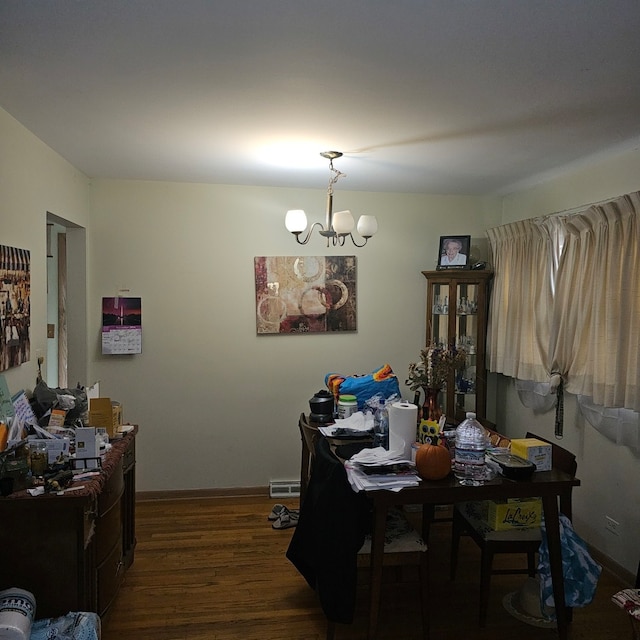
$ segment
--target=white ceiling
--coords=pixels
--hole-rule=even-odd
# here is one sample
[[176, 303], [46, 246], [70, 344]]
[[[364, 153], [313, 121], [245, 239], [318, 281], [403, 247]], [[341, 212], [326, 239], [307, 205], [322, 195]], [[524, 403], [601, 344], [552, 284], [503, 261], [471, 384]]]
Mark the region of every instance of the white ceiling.
[[606, 153], [640, 145], [640, 1], [636, 0], [6, 0], [0, 1], [0, 106], [89, 177], [325, 188], [329, 165], [318, 153], [335, 149], [345, 153], [334, 165], [349, 176], [340, 182], [339, 189], [468, 194], [504, 193]]

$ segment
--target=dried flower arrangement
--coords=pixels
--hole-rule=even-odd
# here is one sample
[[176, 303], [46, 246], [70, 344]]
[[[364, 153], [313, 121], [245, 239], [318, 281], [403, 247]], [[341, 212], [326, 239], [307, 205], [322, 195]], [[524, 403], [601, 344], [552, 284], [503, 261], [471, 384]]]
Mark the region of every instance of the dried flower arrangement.
[[466, 363], [467, 352], [463, 349], [455, 346], [445, 346], [431, 343], [421, 350], [420, 361], [409, 365], [409, 374], [406, 383], [411, 390], [415, 391], [422, 388], [436, 388], [441, 389], [446, 387], [446, 382], [450, 372], [464, 370]]

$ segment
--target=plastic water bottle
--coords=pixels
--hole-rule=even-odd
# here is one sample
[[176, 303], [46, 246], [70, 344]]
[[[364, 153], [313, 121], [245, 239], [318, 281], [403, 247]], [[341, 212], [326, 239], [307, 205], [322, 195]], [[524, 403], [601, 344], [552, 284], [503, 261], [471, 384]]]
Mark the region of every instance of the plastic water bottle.
[[380, 406], [376, 411], [374, 418], [374, 447], [382, 447], [388, 450], [389, 446], [389, 420], [388, 409], [384, 400], [383, 399]]
[[485, 454], [488, 442], [486, 431], [476, 419], [476, 414], [472, 412], [466, 412], [466, 419], [456, 428], [455, 445], [455, 474], [461, 484], [468, 486], [478, 486], [484, 483], [485, 476]]

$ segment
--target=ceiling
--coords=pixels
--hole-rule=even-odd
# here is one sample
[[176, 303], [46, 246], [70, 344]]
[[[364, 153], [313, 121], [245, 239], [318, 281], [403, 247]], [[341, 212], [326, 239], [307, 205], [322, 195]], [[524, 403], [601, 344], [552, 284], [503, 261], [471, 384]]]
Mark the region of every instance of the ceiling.
[[608, 153], [640, 146], [640, 2], [633, 0], [186, 0], [1, 0], [0, 5], [0, 106], [89, 177], [323, 188], [329, 178], [328, 163], [318, 153], [331, 149], [345, 153], [334, 165], [347, 175], [339, 189], [459, 194], [498, 194], [522, 187]]

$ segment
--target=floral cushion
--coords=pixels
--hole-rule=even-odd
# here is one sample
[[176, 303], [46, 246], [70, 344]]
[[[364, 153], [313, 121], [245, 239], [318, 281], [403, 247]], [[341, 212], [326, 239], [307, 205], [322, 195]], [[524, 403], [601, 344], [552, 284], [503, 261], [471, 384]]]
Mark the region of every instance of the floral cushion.
[[640, 589], [625, 589], [618, 592], [612, 596], [612, 600], [616, 605], [625, 610], [635, 619], [640, 621]]

